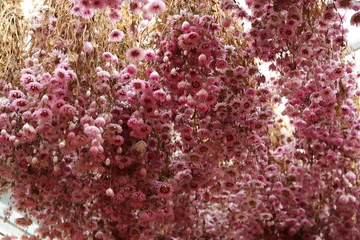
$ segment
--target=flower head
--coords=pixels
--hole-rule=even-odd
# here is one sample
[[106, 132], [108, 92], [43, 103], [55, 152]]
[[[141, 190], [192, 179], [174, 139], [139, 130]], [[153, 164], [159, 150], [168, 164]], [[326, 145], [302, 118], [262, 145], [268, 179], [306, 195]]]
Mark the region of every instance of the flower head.
[[19, 99], [15, 99], [12, 103], [12, 107], [13, 105], [17, 111], [18, 110], [23, 111], [27, 109], [29, 102], [29, 101], [23, 98], [17, 98]]
[[164, 11], [165, 13], [166, 8], [166, 4], [161, 0], [153, 0], [152, 2], [148, 3], [147, 8], [148, 11], [153, 14], [159, 15], [163, 13]]
[[112, 22], [116, 22], [120, 20], [121, 18], [121, 16], [119, 12], [114, 9], [112, 9], [108, 15], [109, 20]]
[[82, 14], [82, 8], [80, 6], [76, 5], [71, 9], [70, 13], [74, 15], [75, 16], [81, 16]]
[[136, 62], [140, 61], [144, 58], [145, 54], [145, 53], [143, 49], [138, 47], [136, 47], [129, 49], [126, 53], [126, 57], [129, 61]]
[[109, 35], [109, 40], [113, 42], [120, 42], [124, 37], [124, 33], [121, 31], [116, 29], [112, 31], [111, 32]]
[[83, 48], [84, 52], [87, 53], [91, 53], [93, 50], [94, 49], [92, 43], [90, 42], [85, 42]]
[[96, 9], [102, 10], [106, 8], [106, 4], [105, 0], [92, 0], [91, 4], [91, 8]]
[[145, 56], [144, 56], [146, 61], [150, 61], [155, 60], [155, 54], [153, 50], [146, 50], [145, 52]]
[[167, 183], [162, 183], [158, 185], [157, 189], [157, 193], [160, 198], [168, 198], [172, 196], [173, 188], [171, 184]]
[[359, 26], [360, 24], [360, 11], [359, 11], [354, 14], [352, 16], [350, 20], [351, 25]]

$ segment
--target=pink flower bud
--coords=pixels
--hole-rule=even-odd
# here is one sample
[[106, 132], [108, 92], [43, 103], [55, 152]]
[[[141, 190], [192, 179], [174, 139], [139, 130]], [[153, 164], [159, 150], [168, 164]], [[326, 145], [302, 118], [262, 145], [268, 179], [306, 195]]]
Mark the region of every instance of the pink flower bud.
[[339, 202], [342, 204], [347, 204], [349, 201], [350, 200], [348, 196], [347, 195], [343, 195], [339, 197]]
[[141, 168], [140, 171], [140, 175], [144, 177], [146, 176], [147, 172], [145, 168]]
[[110, 188], [109, 187], [106, 191], [106, 195], [110, 197], [113, 197], [114, 195], [114, 193], [112, 189]]
[[93, 51], [93, 46], [91, 42], [85, 42], [84, 45], [84, 49], [83, 47], [84, 52], [89, 54], [90, 53]]
[[185, 21], [184, 21], [182, 25], [182, 30], [185, 32], [189, 31], [190, 26], [189, 22]]
[[65, 142], [63, 141], [59, 143], [59, 148], [62, 149], [65, 147]]
[[160, 76], [156, 71], [154, 71], [149, 75], [151, 76], [149, 76], [151, 80], [155, 81], [159, 80]]
[[208, 95], [208, 93], [205, 89], [201, 89], [196, 95], [201, 99], [207, 99]]

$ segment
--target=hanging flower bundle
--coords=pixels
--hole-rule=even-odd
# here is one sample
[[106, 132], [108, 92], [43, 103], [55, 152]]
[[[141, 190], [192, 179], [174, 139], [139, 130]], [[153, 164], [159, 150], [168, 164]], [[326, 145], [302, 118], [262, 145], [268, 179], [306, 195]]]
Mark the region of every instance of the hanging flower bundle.
[[[359, 130], [357, 78], [353, 63], [344, 60], [343, 53], [347, 45], [341, 9], [358, 11], [351, 17], [351, 23], [358, 26], [360, 3], [355, 1], [275, 0], [246, 0], [242, 5], [229, 1], [191, 1], [47, 0], [40, 13], [31, 19], [28, 27], [31, 38], [26, 57], [17, 71], [0, 82], [0, 170], [4, 189], [10, 187], [12, 194], [12, 206], [25, 214], [16, 224], [27, 227], [35, 220], [40, 226], [35, 235], [24, 239], [180, 239], [319, 239], [360, 238], [358, 215], [360, 194], [359, 163]], [[260, 69], [259, 62], [270, 64], [268, 73]], [[244, 30], [243, 25], [251, 22], [251, 29]]]

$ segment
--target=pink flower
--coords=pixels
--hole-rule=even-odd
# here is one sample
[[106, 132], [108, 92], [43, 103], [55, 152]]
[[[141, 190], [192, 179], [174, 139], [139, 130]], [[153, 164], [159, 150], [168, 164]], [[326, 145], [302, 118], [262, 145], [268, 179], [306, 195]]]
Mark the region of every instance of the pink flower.
[[75, 16], [81, 16], [82, 14], [82, 8], [80, 6], [76, 5], [71, 9], [70, 13], [74, 15]]
[[221, 70], [225, 70], [227, 68], [228, 64], [226, 60], [222, 59], [218, 59], [216, 62], [216, 68]]
[[92, 0], [91, 3], [91, 8], [95, 9], [104, 10], [106, 8], [106, 4], [105, 0]]
[[102, 59], [106, 61], [107, 61], [111, 60], [112, 56], [113, 55], [109, 52], [104, 52], [102, 55]]
[[33, 113], [33, 116], [37, 119], [39, 123], [44, 124], [42, 123], [49, 122], [52, 118], [52, 113], [50, 109], [46, 108], [41, 108], [37, 110]]
[[85, 42], [84, 45], [83, 49], [85, 53], [89, 53], [88, 54], [92, 53], [94, 48], [93, 47], [92, 43], [90, 42]]
[[150, 13], [158, 15], [163, 14], [161, 13], [165, 12], [166, 8], [166, 4], [161, 0], [155, 0], [151, 1], [151, 2], [147, 4], [147, 9]]
[[90, 8], [91, 7], [91, 3], [90, 0], [82, 0], [78, 1], [79, 5], [84, 8]]
[[112, 144], [114, 144], [116, 146], [121, 146], [124, 142], [124, 138], [120, 135], [115, 135], [117, 136], [113, 136], [111, 140]]
[[121, 81], [124, 83], [126, 83], [130, 81], [131, 79], [131, 75], [129, 73], [125, 72], [121, 74], [120, 77]]
[[117, 160], [119, 164], [120, 165], [118, 165], [120, 169], [124, 169], [124, 168], [129, 166], [135, 161], [132, 158], [123, 156], [124, 157], [121, 157]]
[[349, 197], [346, 195], [341, 195], [339, 198], [339, 202], [342, 204], [346, 204], [349, 203]]
[[131, 76], [136, 75], [137, 71], [137, 67], [135, 65], [131, 64], [127, 66], [125, 70], [127, 70], [125, 71], [131, 75]]
[[129, 61], [136, 62], [140, 61], [144, 58], [145, 54], [145, 53], [143, 49], [138, 47], [136, 47], [129, 49], [126, 53], [126, 57]]
[[69, 104], [64, 104], [59, 110], [61, 115], [65, 116], [70, 117], [74, 116], [76, 113], [76, 108], [73, 106]]
[[185, 38], [186, 40], [187, 41], [194, 44], [198, 44], [201, 38], [199, 34], [196, 32], [191, 32], [187, 34]]
[[150, 61], [156, 60], [155, 59], [155, 54], [153, 50], [146, 50], [145, 53], [145, 60]]
[[94, 14], [93, 10], [89, 9], [82, 9], [81, 12], [81, 16], [86, 19], [89, 19], [93, 17], [94, 15]]
[[39, 94], [42, 90], [43, 89], [43, 85], [37, 82], [33, 82], [29, 83], [26, 87], [28, 92], [33, 95]]
[[354, 14], [352, 16], [350, 20], [350, 24], [352, 25], [359, 26], [360, 24], [360, 11], [359, 11]]
[[36, 134], [36, 130], [33, 128], [35, 127], [33, 127], [27, 123], [23, 126], [22, 130], [24, 135], [24, 136], [30, 139], [31, 140], [35, 138]]
[[109, 40], [113, 42], [120, 42], [124, 37], [124, 33], [122, 31], [118, 30], [114, 29], [116, 30], [111, 31], [110, 35], [109, 36]]
[[164, 102], [166, 99], [166, 94], [164, 90], [160, 89], [153, 92], [153, 97], [161, 102]]
[[109, 20], [114, 23], [115, 22], [119, 21], [121, 19], [121, 15], [120, 14], [117, 10], [113, 9], [111, 9], [110, 13], [108, 15]]
[[30, 83], [35, 81], [35, 76], [31, 74], [24, 74], [22, 75], [20, 80], [23, 86], [25, 86], [29, 84]]
[[135, 92], [139, 92], [144, 90], [145, 88], [145, 81], [139, 79], [135, 79], [131, 81], [130, 84], [132, 88], [133, 88]]
[[12, 103], [12, 106], [16, 107], [15, 108], [15, 110], [18, 110], [23, 111], [27, 109], [28, 107], [29, 101], [23, 98], [17, 98], [19, 99], [15, 99]]
[[157, 186], [157, 194], [159, 198], [169, 198], [171, 197], [173, 192], [173, 188], [171, 184], [167, 183], [162, 183]]
[[27, 96], [21, 91], [19, 90], [11, 90], [9, 93], [9, 99], [10, 101], [14, 101], [15, 99], [24, 98]]
[[159, 80], [160, 76], [156, 71], [154, 71], [150, 74], [149, 78], [154, 81], [155, 81]]
[[113, 197], [114, 195], [114, 191], [110, 188], [109, 187], [106, 191], [106, 195], [110, 197]]
[[337, 0], [335, 3], [338, 8], [342, 8], [349, 9], [353, 7], [353, 3], [352, 0]]
[[67, 71], [63, 68], [56, 68], [54, 72], [54, 77], [58, 80], [59, 80], [63, 83], [67, 81], [68, 80], [68, 76]]

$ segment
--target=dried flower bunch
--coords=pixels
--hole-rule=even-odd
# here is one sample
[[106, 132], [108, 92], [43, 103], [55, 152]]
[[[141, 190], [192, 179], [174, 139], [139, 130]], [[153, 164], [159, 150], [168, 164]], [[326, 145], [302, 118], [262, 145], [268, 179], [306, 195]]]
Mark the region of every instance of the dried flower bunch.
[[[360, 3], [356, 1], [278, 0], [246, 0], [242, 6], [230, 0], [193, 1], [137, 0], [46, 0], [41, 12], [30, 20], [28, 27], [31, 41], [26, 58], [18, 57], [17, 74], [10, 75], [0, 83], [0, 170], [5, 186], [10, 186], [13, 196], [12, 206], [26, 215], [15, 222], [20, 226], [30, 226], [34, 218], [40, 225], [36, 235], [25, 239], [191, 239], [360, 239], [360, 224], [358, 220], [360, 189], [359, 169], [360, 129], [357, 82], [358, 74], [354, 72], [353, 63], [345, 60], [342, 55], [346, 47], [346, 31], [339, 9], [351, 9], [356, 11], [350, 21], [355, 25], [359, 24]], [[277, 74], [271, 77], [259, 70], [258, 61], [269, 63], [269, 71]], [[251, 28], [245, 31], [241, 25], [251, 21]], [[279, 110], [280, 105], [286, 106], [284, 111]]]

